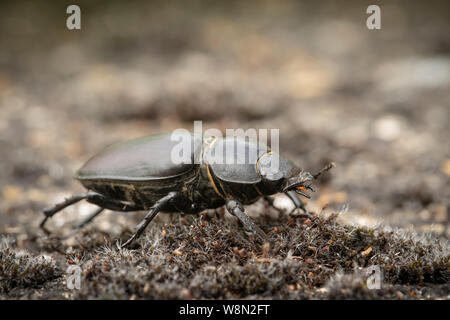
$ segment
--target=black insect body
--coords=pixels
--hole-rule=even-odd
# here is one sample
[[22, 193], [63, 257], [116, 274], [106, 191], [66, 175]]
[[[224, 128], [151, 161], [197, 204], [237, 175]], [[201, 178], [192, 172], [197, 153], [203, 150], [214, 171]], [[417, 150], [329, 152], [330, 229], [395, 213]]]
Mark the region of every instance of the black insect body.
[[136, 233], [122, 246], [126, 246], [139, 237], [150, 222], [160, 211], [170, 213], [179, 212], [189, 214], [226, 205], [227, 210], [239, 219], [245, 227], [261, 239], [266, 239], [266, 235], [244, 212], [243, 205], [251, 204], [263, 197], [283, 192], [292, 200], [296, 207], [307, 214], [302, 202], [297, 198], [296, 193], [309, 198], [306, 189], [313, 190], [310, 183], [322, 173], [332, 168], [332, 163], [314, 175], [300, 169], [289, 160], [282, 156], [274, 153], [264, 145], [235, 137], [227, 138], [217, 138], [211, 137], [204, 140], [194, 134], [186, 133], [184, 139], [191, 142], [190, 160], [181, 163], [173, 161], [174, 151], [180, 142], [173, 141], [170, 134], [151, 136], [109, 146], [89, 160], [78, 172], [75, 176], [89, 192], [73, 196], [54, 206], [44, 210], [45, 217], [40, 226], [48, 234], [44, 226], [49, 218], [66, 207], [84, 199], [100, 207], [77, 227], [81, 227], [91, 221], [105, 209], [120, 211], [132, 211], [147, 210], [148, 212], [140, 224], [136, 225]]

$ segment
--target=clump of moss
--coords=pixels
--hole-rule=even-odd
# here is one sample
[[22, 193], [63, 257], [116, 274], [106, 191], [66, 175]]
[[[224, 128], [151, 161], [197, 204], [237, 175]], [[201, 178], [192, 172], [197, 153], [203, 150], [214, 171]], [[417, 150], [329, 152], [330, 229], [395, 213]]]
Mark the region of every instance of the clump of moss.
[[329, 279], [324, 287], [318, 290], [316, 297], [323, 299], [402, 299], [432, 299], [437, 297], [449, 299], [450, 289], [447, 283], [429, 286], [393, 284], [382, 282], [380, 288], [370, 289], [367, 284], [367, 273], [360, 269], [356, 269], [351, 273], [346, 273], [339, 271]]
[[339, 268], [350, 271], [357, 267], [366, 267], [378, 264], [385, 274], [385, 281], [392, 283], [406, 283], [413, 284], [426, 282], [431, 283], [447, 283], [450, 277], [449, 268], [449, 245], [437, 239], [430, 237], [420, 237], [415, 233], [402, 230], [392, 230], [385, 228], [374, 229], [345, 225], [336, 222], [337, 215], [332, 215], [327, 218], [318, 218], [312, 222], [308, 220], [304, 222], [297, 221], [293, 223], [288, 221], [287, 225], [281, 227], [281, 233], [280, 250], [283, 254], [290, 251], [292, 256], [296, 256], [312, 265], [316, 266], [315, 270], [319, 272], [319, 276], [311, 283], [317, 285], [322, 284], [329, 275]]
[[380, 293], [380, 289], [376, 290], [372, 290], [368, 288], [366, 283], [367, 277], [360, 271], [355, 270], [355, 272], [351, 273], [346, 273], [339, 271], [329, 279], [324, 287], [323, 293], [324, 293], [326, 298], [331, 299], [373, 299], [378, 298]]
[[[74, 298], [164, 299], [209, 298], [273, 298], [278, 299], [329, 298], [333, 299], [352, 298], [396, 298], [400, 296], [423, 297], [423, 290], [406, 290], [406, 285], [427, 286], [445, 286], [450, 276], [448, 244], [429, 237], [419, 238], [415, 233], [396, 230], [364, 228], [340, 224], [335, 215], [304, 220], [282, 216], [276, 219], [261, 216], [258, 222], [266, 231], [270, 239], [270, 244], [257, 243], [241, 226], [217, 217], [202, 215], [188, 222], [182, 218], [180, 222], [163, 225], [153, 224], [133, 250], [121, 249], [109, 242], [100, 250], [95, 251], [85, 246], [76, 247], [66, 260], [80, 265], [84, 271], [81, 290], [73, 293]], [[379, 290], [370, 290], [365, 287], [365, 274], [354, 271], [377, 264], [383, 272], [383, 288]], [[82, 237], [93, 237], [87, 233]]]
[[33, 256], [24, 250], [20, 249], [11, 248], [8, 243], [7, 239], [1, 239], [0, 244], [0, 293], [9, 293], [11, 296], [11, 291], [22, 288], [37, 288], [41, 286], [45, 283], [59, 277], [61, 273], [57, 267], [54, 260], [46, 256]]

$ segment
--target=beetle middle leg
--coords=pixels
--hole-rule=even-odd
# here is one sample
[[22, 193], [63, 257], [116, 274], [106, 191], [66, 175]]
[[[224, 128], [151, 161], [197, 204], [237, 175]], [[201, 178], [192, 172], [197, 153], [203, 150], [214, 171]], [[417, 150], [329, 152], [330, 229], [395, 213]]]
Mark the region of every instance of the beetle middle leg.
[[148, 225], [156, 216], [168, 203], [180, 194], [177, 192], [171, 192], [154, 203], [154, 205], [150, 208], [148, 212], [142, 221], [135, 227], [136, 231], [129, 240], [128, 240], [121, 246], [122, 248], [126, 247], [136, 239], [139, 238], [142, 233]]
[[233, 199], [231, 199], [226, 201], [226, 207], [230, 214], [237, 217], [241, 222], [244, 226], [246, 228], [254, 233], [259, 238], [263, 241], [268, 241], [267, 235], [266, 235], [264, 231], [260, 229], [257, 225], [253, 223], [249, 217], [245, 214], [242, 204], [237, 201]]
[[80, 229], [89, 223], [93, 221], [93, 219], [99, 215], [99, 214], [103, 212], [104, 208], [102, 207], [100, 207], [97, 209], [90, 215], [84, 220], [80, 222], [75, 225], [75, 228]]

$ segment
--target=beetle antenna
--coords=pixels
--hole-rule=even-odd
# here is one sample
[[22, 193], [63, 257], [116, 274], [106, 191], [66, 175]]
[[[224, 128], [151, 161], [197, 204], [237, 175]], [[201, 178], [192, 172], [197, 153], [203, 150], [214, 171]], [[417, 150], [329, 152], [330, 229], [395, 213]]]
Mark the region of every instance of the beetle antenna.
[[336, 166], [334, 162], [332, 162], [328, 164], [318, 172], [312, 176], [314, 177], [312, 178], [316, 179], [322, 174], [330, 170], [334, 167]]

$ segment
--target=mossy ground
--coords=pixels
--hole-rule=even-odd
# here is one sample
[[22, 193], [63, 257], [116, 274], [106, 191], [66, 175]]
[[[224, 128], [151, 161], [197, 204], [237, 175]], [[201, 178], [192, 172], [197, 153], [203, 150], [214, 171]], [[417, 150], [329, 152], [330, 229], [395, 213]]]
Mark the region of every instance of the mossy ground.
[[[51, 252], [52, 257], [33, 257], [22, 253], [11, 244], [1, 251], [2, 298], [29, 297], [92, 299], [316, 299], [412, 299], [449, 298], [450, 264], [449, 244], [432, 237], [419, 237], [416, 233], [379, 227], [375, 229], [346, 225], [337, 221], [337, 215], [317, 216], [313, 219], [293, 218], [282, 214], [277, 218], [263, 215], [257, 219], [268, 234], [270, 241], [264, 244], [256, 242], [234, 219], [215, 212], [198, 216], [183, 218], [168, 224], [154, 223], [132, 249], [120, 249], [112, 236], [99, 231], [94, 227], [87, 228], [77, 236], [76, 244], [68, 246], [58, 239], [42, 239], [39, 243], [41, 250]], [[66, 269], [71, 265], [79, 265], [82, 271], [80, 290], [69, 290], [66, 286]], [[368, 288], [365, 268], [377, 264], [382, 272], [382, 288], [376, 290]], [[130, 234], [126, 232], [119, 238], [123, 240]]]

